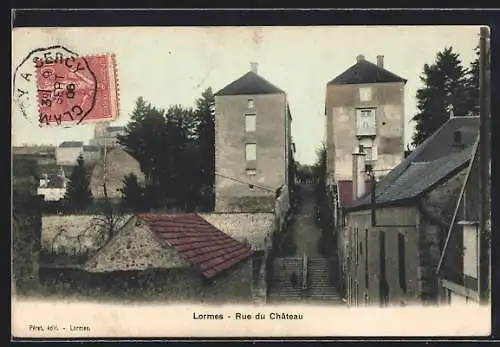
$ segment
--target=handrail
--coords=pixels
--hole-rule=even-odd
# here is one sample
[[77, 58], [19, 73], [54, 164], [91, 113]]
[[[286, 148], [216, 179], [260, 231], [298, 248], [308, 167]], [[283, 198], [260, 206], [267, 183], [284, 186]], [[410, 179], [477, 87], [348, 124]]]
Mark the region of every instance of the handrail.
[[304, 253], [303, 258], [303, 268], [302, 285], [302, 289], [305, 290], [307, 289], [307, 285], [308, 269], [308, 258], [306, 254], [307, 253]]

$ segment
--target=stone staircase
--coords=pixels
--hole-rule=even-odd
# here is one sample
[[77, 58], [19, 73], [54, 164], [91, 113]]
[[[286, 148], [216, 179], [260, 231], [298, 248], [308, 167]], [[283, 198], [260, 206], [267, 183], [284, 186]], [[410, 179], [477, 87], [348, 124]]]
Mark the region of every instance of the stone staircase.
[[336, 303], [341, 304], [342, 300], [334, 283], [332, 269], [331, 260], [324, 258], [310, 258], [308, 263], [309, 283], [308, 288], [309, 300], [313, 302]]
[[[301, 294], [303, 259], [302, 257], [284, 257], [282, 258], [275, 258], [273, 262], [273, 274], [270, 285], [270, 291], [268, 301], [272, 303], [281, 303], [300, 302], [304, 300]], [[291, 275], [295, 272], [297, 276], [297, 283], [295, 287], [291, 284]]]
[[[327, 258], [314, 258], [308, 259], [307, 277], [308, 278], [306, 290], [302, 289], [303, 279], [303, 273], [304, 257], [285, 257], [283, 258], [275, 258], [273, 264], [273, 275], [269, 284], [269, 291], [268, 302], [272, 304], [283, 303], [317, 303], [342, 304], [342, 301], [334, 284], [333, 284], [329, 262]], [[291, 276], [294, 271], [297, 276], [297, 283], [295, 287], [291, 284]]]

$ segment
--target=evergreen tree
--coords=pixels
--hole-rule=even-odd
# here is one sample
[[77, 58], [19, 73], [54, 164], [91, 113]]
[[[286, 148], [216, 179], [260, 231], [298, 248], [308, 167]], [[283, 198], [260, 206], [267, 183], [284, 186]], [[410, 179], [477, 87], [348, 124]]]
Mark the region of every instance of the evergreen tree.
[[470, 65], [468, 76], [467, 86], [469, 91], [469, 104], [471, 111], [471, 115], [479, 116], [479, 83], [479, 45], [475, 49], [476, 58], [474, 60]]
[[416, 146], [420, 144], [432, 134], [449, 119], [451, 113], [455, 116], [462, 116], [470, 114], [472, 109], [471, 102], [471, 92], [468, 83], [469, 71], [463, 67], [459, 55], [453, 52], [452, 47], [448, 47], [437, 54], [435, 63], [431, 65], [425, 64], [423, 74], [419, 79], [426, 85], [417, 91], [417, 105], [419, 112], [412, 118], [416, 123], [416, 131], [412, 139], [412, 144]]
[[198, 164], [199, 182], [198, 192], [200, 192], [200, 202], [205, 208], [209, 210], [213, 209], [214, 203], [215, 162], [215, 127], [214, 96], [211, 88], [207, 88], [196, 101], [196, 106], [195, 113], [197, 133], [198, 134], [197, 149]]
[[133, 173], [132, 173], [124, 177], [123, 181], [124, 185], [120, 190], [122, 194], [123, 198], [123, 203], [125, 207], [134, 211], [138, 211], [143, 209], [143, 203], [144, 189], [139, 185], [138, 181], [138, 177]]
[[90, 188], [90, 182], [87, 171], [84, 164], [84, 160], [82, 155], [79, 155], [77, 162], [77, 166], [73, 170], [71, 175], [70, 175], [68, 187], [65, 195], [65, 199], [69, 204], [70, 207], [77, 210], [87, 208], [92, 202], [92, 196]]

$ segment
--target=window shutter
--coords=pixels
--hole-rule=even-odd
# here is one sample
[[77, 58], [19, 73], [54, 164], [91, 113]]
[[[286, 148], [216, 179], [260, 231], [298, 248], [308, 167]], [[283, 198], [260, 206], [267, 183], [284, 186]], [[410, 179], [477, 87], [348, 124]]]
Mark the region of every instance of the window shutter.
[[465, 275], [475, 278], [478, 278], [477, 268], [478, 266], [478, 249], [477, 230], [475, 225], [463, 225], [463, 246], [464, 250], [463, 259], [463, 270]]

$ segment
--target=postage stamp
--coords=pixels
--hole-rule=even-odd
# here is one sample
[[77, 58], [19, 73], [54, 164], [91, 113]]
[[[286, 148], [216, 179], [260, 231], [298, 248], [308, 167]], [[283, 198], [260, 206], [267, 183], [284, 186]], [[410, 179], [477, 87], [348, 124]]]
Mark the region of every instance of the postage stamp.
[[82, 56], [62, 46], [53, 46], [46, 48], [40, 48], [32, 51], [17, 68], [14, 77], [14, 99], [18, 104], [25, 117], [31, 119], [30, 115], [36, 112], [39, 126], [68, 126], [91, 122], [112, 121], [117, 118], [119, 110], [119, 94], [115, 54], [107, 54], [87, 56]]
[[74, 123], [78, 124], [84, 121], [113, 121], [118, 113], [118, 95], [115, 55], [96, 55], [98, 56], [74, 57], [48, 63], [40, 59], [35, 62], [37, 73], [37, 85], [39, 108], [39, 122], [45, 124], [61, 124]]

